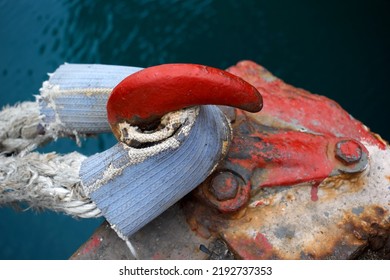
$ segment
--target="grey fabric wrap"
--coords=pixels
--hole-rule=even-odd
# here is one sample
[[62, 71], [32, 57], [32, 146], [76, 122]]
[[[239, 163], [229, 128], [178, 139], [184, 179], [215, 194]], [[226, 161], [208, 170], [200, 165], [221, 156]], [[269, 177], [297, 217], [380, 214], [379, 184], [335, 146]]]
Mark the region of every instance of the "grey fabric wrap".
[[117, 168], [130, 161], [126, 147], [122, 144], [118, 144], [108, 150], [90, 157], [82, 163], [80, 174], [85, 190], [98, 207], [114, 229], [122, 236], [130, 236], [164, 211], [192, 190], [207, 178], [219, 161], [230, 138], [230, 128], [224, 115], [216, 106], [209, 105], [201, 107], [199, 114], [188, 136], [184, 139], [178, 139], [182, 142], [177, 149], [169, 149], [155, 155], [139, 163], [124, 168], [120, 175], [115, 176], [97, 189], [90, 191], [91, 185], [104, 176], [104, 172], [110, 167]]
[[64, 64], [59, 67], [50, 77], [48, 81], [44, 83], [39, 98], [40, 111], [44, 118], [44, 123], [48, 124], [57, 123], [61, 125], [59, 129], [63, 132], [68, 133], [94, 134], [111, 131], [110, 127], [107, 120], [106, 105], [111, 90], [121, 81], [126, 77], [142, 69], [143, 68], [92, 64]]

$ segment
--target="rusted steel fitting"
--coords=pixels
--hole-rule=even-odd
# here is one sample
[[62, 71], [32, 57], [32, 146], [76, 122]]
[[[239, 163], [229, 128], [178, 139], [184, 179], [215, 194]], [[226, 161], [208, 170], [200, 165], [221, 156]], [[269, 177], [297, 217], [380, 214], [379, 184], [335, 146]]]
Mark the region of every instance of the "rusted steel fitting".
[[[246, 60], [229, 69], [232, 73], [239, 75], [252, 84], [263, 90], [264, 108], [259, 114], [249, 114], [237, 109], [232, 125], [234, 134], [230, 148], [225, 160], [221, 162], [216, 171], [198, 188], [193, 192], [196, 203], [185, 203], [187, 218], [192, 229], [202, 236], [220, 236], [234, 252], [236, 257], [246, 259], [345, 258], [351, 255], [360, 245], [365, 244], [366, 236], [382, 234], [377, 232], [389, 231], [388, 218], [388, 198], [388, 181], [390, 169], [383, 165], [389, 152], [385, 142], [378, 136], [373, 134], [361, 123], [353, 118], [332, 100], [293, 87], [276, 78], [264, 68]], [[235, 203], [240, 196], [240, 189], [248, 190], [242, 204]], [[369, 225], [376, 225], [383, 231], [374, 231]], [[240, 209], [245, 210], [243, 215], [235, 215]], [[230, 206], [235, 205], [240, 207], [226, 207], [226, 202], [231, 202]], [[367, 195], [367, 191], [375, 193], [372, 197]], [[370, 172], [364, 172], [370, 163]], [[384, 197], [379, 196], [377, 192], [383, 192]], [[210, 203], [218, 210], [210, 209]], [[374, 157], [369, 160], [372, 152]], [[375, 191], [371, 186], [376, 185]]]
[[224, 201], [235, 198], [237, 194], [239, 186], [239, 182], [237, 178], [237, 176], [230, 172], [217, 172], [213, 177], [210, 184], [209, 188], [214, 197], [219, 201]]
[[200, 195], [209, 203], [223, 213], [231, 213], [237, 211], [243, 207], [248, 201], [250, 197], [250, 184], [246, 183], [242, 177], [237, 173], [230, 170], [221, 170], [214, 173], [202, 184], [201, 190], [202, 190]]
[[170, 112], [197, 105], [204, 105], [208, 104], [232, 106], [251, 112], [257, 112], [261, 110], [262, 106], [262, 98], [259, 90], [235, 75], [219, 69], [197, 64], [164, 64], [158, 66], [150, 67], [133, 74], [127, 77], [114, 88], [109, 98], [107, 105], [107, 117], [115, 135], [119, 138], [118, 123], [124, 121], [133, 126], [137, 126], [148, 129], [155, 127], [162, 116]]
[[369, 163], [369, 152], [365, 146], [360, 142], [354, 139], [348, 138], [339, 138], [337, 142], [334, 145], [334, 158], [336, 159], [335, 163], [336, 169], [332, 172], [331, 176], [337, 175], [341, 173], [345, 173], [350, 174], [358, 173], [366, 169]]
[[[390, 148], [379, 136], [372, 133], [360, 122], [354, 119], [336, 103], [323, 96], [316, 95], [287, 84], [261, 66], [249, 61], [243, 61], [227, 70], [241, 77], [261, 91], [265, 102], [261, 113], [253, 114], [236, 109], [228, 114], [233, 130], [233, 138], [227, 155], [208, 178], [181, 201], [135, 235], [133, 240], [135, 245], [141, 252], [141, 258], [152, 259], [207, 258], [205, 251], [209, 253], [215, 240], [221, 239], [236, 259], [340, 259], [355, 258], [357, 252], [371, 248], [390, 248], [389, 202], [390, 198], [389, 180], [390, 176]], [[114, 244], [107, 238], [104, 242], [109, 245]], [[107, 246], [109, 252], [113, 251], [111, 246]]]

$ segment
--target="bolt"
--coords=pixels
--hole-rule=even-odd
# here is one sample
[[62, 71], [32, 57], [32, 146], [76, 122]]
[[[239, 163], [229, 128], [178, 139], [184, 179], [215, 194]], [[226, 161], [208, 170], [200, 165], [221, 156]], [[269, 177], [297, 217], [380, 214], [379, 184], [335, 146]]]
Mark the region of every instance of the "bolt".
[[362, 156], [362, 149], [360, 143], [354, 140], [340, 140], [336, 145], [336, 158], [343, 162], [345, 164], [350, 165], [348, 164], [353, 164], [359, 162]]
[[239, 183], [237, 179], [236, 175], [230, 172], [220, 172], [215, 175], [210, 184], [209, 190], [218, 201], [224, 201], [235, 198], [237, 194], [239, 186]]

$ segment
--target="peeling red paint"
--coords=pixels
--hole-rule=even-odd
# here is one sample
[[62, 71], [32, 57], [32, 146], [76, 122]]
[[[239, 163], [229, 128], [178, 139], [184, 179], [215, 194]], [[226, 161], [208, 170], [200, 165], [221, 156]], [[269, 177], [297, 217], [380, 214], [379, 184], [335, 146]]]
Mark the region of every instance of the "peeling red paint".
[[273, 248], [272, 246], [269, 242], [265, 236], [264, 234], [258, 233], [255, 238], [255, 242], [256, 242], [258, 246], [264, 248], [266, 251], [274, 249]]
[[[228, 171], [238, 175], [251, 193], [239, 191], [234, 198], [221, 202], [209, 195], [208, 191], [210, 182], [206, 182], [204, 193], [208, 200], [222, 212], [232, 212], [244, 207], [251, 194], [265, 187], [293, 186], [302, 183], [310, 183], [318, 185], [326, 178], [340, 174], [361, 172], [367, 165], [368, 151], [360, 141], [370, 142], [383, 150], [385, 143], [368, 131], [363, 124], [354, 119], [335, 102], [325, 97], [311, 94], [306, 91], [291, 86], [276, 78], [262, 67], [252, 62], [245, 61], [227, 70], [240, 76], [256, 87], [263, 94], [265, 103], [262, 111], [255, 114], [236, 109], [233, 125], [233, 138], [226, 158], [218, 167], [217, 172]], [[310, 198], [314, 201], [318, 200], [318, 187], [313, 187]]]
[[[219, 166], [219, 170], [228, 170], [240, 176], [243, 180], [249, 184], [252, 192], [264, 187], [291, 186], [308, 182], [318, 185], [325, 179], [332, 175], [339, 174], [339, 169], [343, 169], [343, 172], [354, 171], [355, 165], [354, 164], [346, 166], [336, 158], [335, 151], [336, 144], [342, 139], [334, 136], [309, 133], [304, 131], [272, 127], [261, 125], [247, 113], [240, 110], [237, 110], [235, 123], [233, 125], [234, 132], [230, 150], [229, 150], [225, 160]], [[222, 212], [233, 211], [238, 209], [231, 206], [229, 209], [223, 208], [219, 208]], [[316, 191], [313, 187], [312, 196], [313, 201], [317, 200]], [[368, 151], [362, 146], [362, 153], [368, 154]]]
[[309, 131], [339, 137], [348, 137], [375, 145], [384, 150], [387, 144], [377, 136], [373, 134], [362, 124], [341, 108], [341, 106], [334, 101], [324, 96], [309, 93], [308, 91], [294, 87], [285, 83], [281, 80], [275, 77], [263, 67], [251, 61], [243, 61], [234, 66], [230, 67], [227, 71], [239, 76], [256, 87], [261, 90], [264, 102], [263, 108], [257, 119], [273, 118], [273, 122], [294, 123]]
[[273, 248], [267, 239], [265, 235], [261, 233], [257, 233], [255, 237], [251, 237], [246, 235], [237, 235], [228, 233], [224, 237], [228, 244], [232, 247], [236, 254], [242, 258], [247, 260], [266, 259], [271, 259], [276, 257], [274, 254]]
[[[295, 233], [303, 230], [295, 227], [299, 215], [310, 216], [310, 210], [318, 211], [323, 207], [313, 207], [313, 201], [322, 206], [327, 203], [337, 203], [338, 199], [337, 194], [344, 195], [344, 192], [355, 192], [355, 186], [363, 187], [357, 179], [368, 165], [369, 152], [365, 145], [375, 146], [383, 150], [387, 146], [380, 138], [368, 131], [363, 124], [354, 119], [337, 104], [325, 97], [311, 94], [304, 90], [295, 88], [274, 77], [262, 67], [251, 62], [242, 62], [228, 70], [242, 77], [261, 91], [264, 97], [264, 108], [260, 113], [252, 114], [236, 109], [232, 123], [233, 137], [226, 159], [219, 164], [214, 174], [220, 172], [230, 172], [241, 179], [250, 190], [244, 204], [236, 203], [243, 200], [238, 191], [235, 198], [223, 203], [213, 203], [216, 199], [204, 194], [210, 186], [210, 180], [206, 180], [194, 193], [204, 204], [195, 204], [189, 213], [189, 220], [199, 228], [208, 229], [211, 236], [215, 234], [222, 237], [239, 258], [247, 259], [300, 258], [322, 258], [333, 253], [335, 245], [329, 241], [333, 237], [341, 239], [346, 235], [333, 229], [325, 235], [326, 229], [317, 229], [313, 232], [302, 232], [310, 239], [302, 241], [303, 236]], [[314, 224], [328, 223], [332, 210], [314, 214], [322, 219], [313, 218]], [[352, 239], [349, 245], [337, 252], [337, 257], [357, 248]], [[338, 188], [343, 180], [350, 180], [354, 182], [345, 190]], [[289, 205], [296, 203], [300, 201], [298, 209], [308, 211], [297, 214]], [[324, 195], [319, 199], [318, 193], [320, 184], [324, 182]], [[291, 247], [287, 251], [278, 243], [270, 243], [276, 239]], [[306, 246], [295, 248], [292, 240], [301, 242]], [[210, 202], [216, 209], [210, 210]], [[283, 219], [289, 215], [289, 221]], [[305, 198], [308, 191], [309, 199]], [[227, 180], [226, 185], [232, 184]], [[292, 186], [291, 191], [286, 188]], [[330, 178], [336, 178], [333, 182]]]
[[94, 251], [96, 251], [99, 247], [102, 241], [101, 237], [98, 235], [93, 235], [89, 241], [85, 244], [83, 248], [80, 252], [80, 254], [90, 254]]

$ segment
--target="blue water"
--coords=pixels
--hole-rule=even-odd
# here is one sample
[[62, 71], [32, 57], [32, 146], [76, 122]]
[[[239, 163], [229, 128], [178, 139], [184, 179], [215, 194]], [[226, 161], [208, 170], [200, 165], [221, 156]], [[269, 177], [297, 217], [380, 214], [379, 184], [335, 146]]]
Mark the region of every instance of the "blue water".
[[[388, 81], [390, 58], [390, 5], [388, 0], [360, 1], [356, 0], [330, 1], [299, 0], [295, 1], [235, 1], [231, 0], [163, 1], [108, 1], [104, 0], [84, 1], [64, 1], [0, 0], [0, 107], [22, 101], [33, 100], [48, 73], [64, 62], [119, 64], [144, 67], [168, 62], [190, 62], [225, 68], [243, 59], [251, 59], [263, 65], [287, 82], [334, 99], [356, 118], [362, 121], [385, 139], [390, 139], [389, 114], [390, 89]], [[65, 215], [51, 212], [18, 211], [4, 207], [0, 209], [0, 259], [66, 259], [85, 241], [102, 221], [101, 219], [76, 220]], [[64, 139], [40, 149], [40, 152], [55, 151], [65, 153], [75, 150], [89, 155], [110, 147], [114, 142], [112, 136], [104, 135], [85, 141], [80, 149], [70, 140]]]

